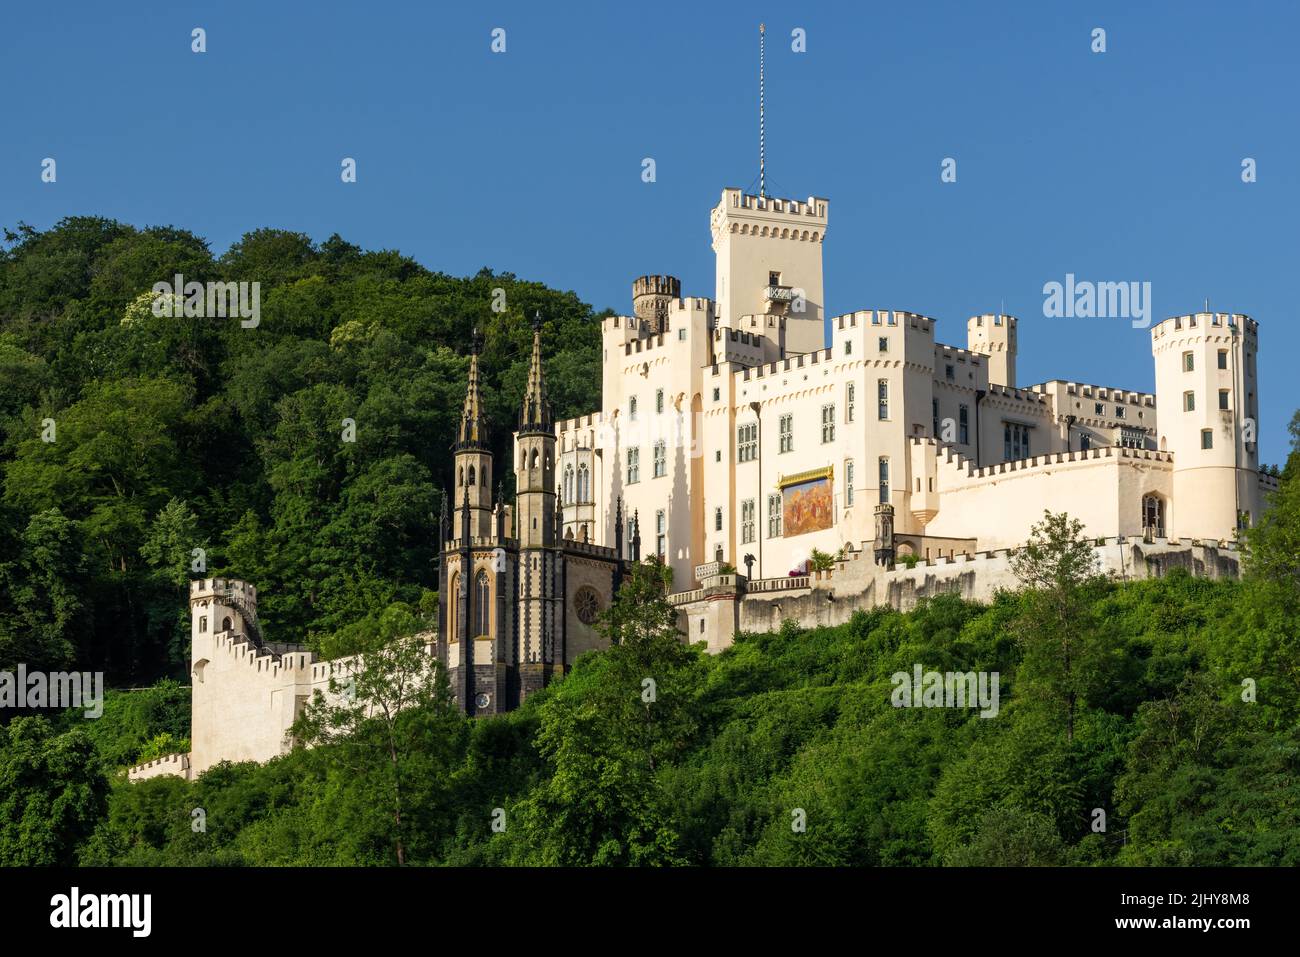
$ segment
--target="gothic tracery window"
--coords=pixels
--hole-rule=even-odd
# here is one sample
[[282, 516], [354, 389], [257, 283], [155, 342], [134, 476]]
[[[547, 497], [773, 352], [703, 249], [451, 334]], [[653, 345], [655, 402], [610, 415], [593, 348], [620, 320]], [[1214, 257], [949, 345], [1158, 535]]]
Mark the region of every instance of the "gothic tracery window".
[[480, 569], [475, 580], [475, 634], [480, 636], [489, 634], [490, 616], [490, 587], [486, 571]]

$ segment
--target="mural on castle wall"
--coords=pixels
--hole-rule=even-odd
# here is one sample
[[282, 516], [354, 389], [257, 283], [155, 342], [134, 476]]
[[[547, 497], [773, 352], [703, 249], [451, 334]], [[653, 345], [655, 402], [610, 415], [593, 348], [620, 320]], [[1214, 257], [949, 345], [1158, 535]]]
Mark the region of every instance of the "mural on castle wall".
[[822, 477], [813, 480], [785, 486], [782, 490], [783, 501], [782, 532], [785, 538], [828, 528], [833, 524], [833, 503], [830, 477]]

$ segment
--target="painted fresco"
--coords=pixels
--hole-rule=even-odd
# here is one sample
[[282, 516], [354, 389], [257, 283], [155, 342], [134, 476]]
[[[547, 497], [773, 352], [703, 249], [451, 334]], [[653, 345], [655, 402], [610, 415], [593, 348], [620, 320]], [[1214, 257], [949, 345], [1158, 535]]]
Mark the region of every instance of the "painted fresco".
[[782, 490], [783, 500], [783, 536], [788, 537], [829, 528], [833, 525], [833, 500], [830, 477], [824, 477], [786, 487]]

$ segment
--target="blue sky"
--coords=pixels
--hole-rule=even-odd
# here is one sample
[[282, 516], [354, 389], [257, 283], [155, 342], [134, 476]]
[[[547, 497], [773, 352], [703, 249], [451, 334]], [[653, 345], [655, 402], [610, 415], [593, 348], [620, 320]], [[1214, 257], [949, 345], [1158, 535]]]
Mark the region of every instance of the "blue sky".
[[[335, 231], [366, 248], [397, 248], [435, 269], [466, 275], [485, 265], [576, 292], [595, 306], [630, 311], [630, 281], [648, 271], [679, 275], [688, 295], [714, 294], [707, 214], [723, 187], [757, 184], [756, 22], [768, 23], [768, 193], [831, 199], [825, 259], [827, 312], [899, 307], [938, 317], [941, 340], [963, 345], [965, 317], [1000, 307], [1021, 317], [1020, 382], [1060, 377], [1149, 391], [1154, 385], [1148, 333], [1122, 320], [1044, 319], [1042, 285], [1073, 272], [1079, 279], [1151, 281], [1155, 320], [1203, 307], [1246, 312], [1259, 320], [1263, 461], [1283, 459], [1286, 424], [1300, 400], [1293, 369], [1300, 342], [1290, 284], [1300, 262], [1300, 59], [1294, 51], [1300, 15], [1294, 2], [1177, 2], [477, 4], [134, 0], [96, 3], [8, 3], [0, 12], [0, 51], [8, 78], [0, 137], [0, 223], [48, 227], [67, 214], [101, 214], [140, 225], [177, 224], [206, 237], [217, 252], [259, 225], [295, 229], [322, 240]], [[358, 183], [340, 183], [342, 157], [358, 160]], [[39, 182], [43, 157], [58, 160], [58, 183]], [[190, 52], [192, 27], [207, 29], [208, 53]], [[944, 157], [957, 159], [957, 183], [939, 182]], [[506, 29], [507, 53], [489, 51], [492, 28]], [[1107, 53], [1090, 52], [1092, 28], [1107, 30]], [[1257, 160], [1258, 182], [1241, 182], [1242, 158]], [[790, 51], [793, 28], [807, 31], [807, 53]], [[657, 182], [641, 182], [642, 158], [656, 159]]]

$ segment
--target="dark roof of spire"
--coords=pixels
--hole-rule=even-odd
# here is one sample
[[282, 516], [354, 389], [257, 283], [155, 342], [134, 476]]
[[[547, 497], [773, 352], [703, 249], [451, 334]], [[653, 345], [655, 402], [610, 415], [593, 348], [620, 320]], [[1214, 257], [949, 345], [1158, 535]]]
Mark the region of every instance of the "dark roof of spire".
[[481, 398], [478, 358], [482, 345], [482, 336], [475, 327], [471, 339], [471, 353], [466, 396], [463, 407], [461, 421], [458, 429], [456, 449], [488, 449], [488, 422]]
[[526, 389], [520, 413], [519, 426], [520, 431], [546, 432], [553, 432], [553, 420], [549, 400], [547, 399], [541, 359], [541, 334], [542, 320], [538, 311], [533, 320], [533, 345]]

